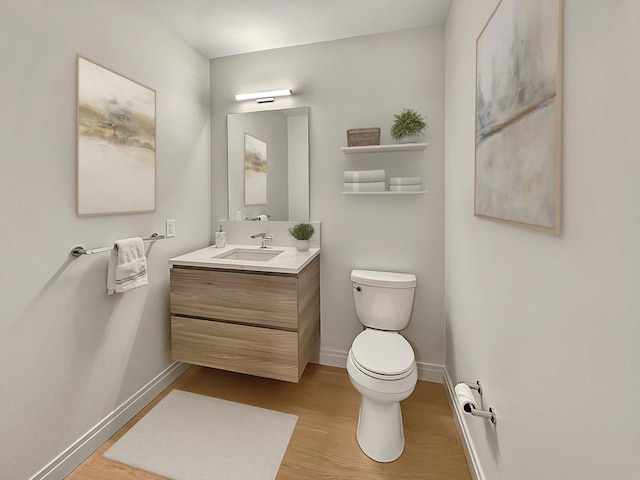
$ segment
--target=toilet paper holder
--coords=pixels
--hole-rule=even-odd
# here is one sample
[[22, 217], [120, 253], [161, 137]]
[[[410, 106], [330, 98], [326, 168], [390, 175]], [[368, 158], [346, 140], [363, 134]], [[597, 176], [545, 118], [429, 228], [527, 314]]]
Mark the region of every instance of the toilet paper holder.
[[[474, 402], [466, 402], [464, 401], [460, 402], [464, 412], [469, 414], [473, 416], [479, 417], [490, 420], [493, 425], [495, 425], [497, 420], [495, 411], [491, 406], [488, 411], [479, 409], [478, 409]], [[480, 382], [476, 380], [476, 383], [460, 382], [460, 384], [464, 385], [470, 389], [477, 391], [480, 396], [482, 396], [483, 392]], [[459, 397], [465, 393], [456, 392], [457, 396]]]
[[473, 390], [476, 390], [481, 397], [483, 393], [481, 385], [479, 381], [475, 381], [477, 382], [475, 384], [464, 382], [460, 382], [466, 384], [467, 386]]

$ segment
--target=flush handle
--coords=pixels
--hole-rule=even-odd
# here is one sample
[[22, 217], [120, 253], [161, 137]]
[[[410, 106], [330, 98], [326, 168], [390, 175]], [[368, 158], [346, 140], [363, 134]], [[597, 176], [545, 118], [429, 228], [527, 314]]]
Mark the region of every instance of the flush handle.
[[362, 290], [363, 289], [359, 286], [357, 286], [356, 289], [356, 291], [361, 292]]

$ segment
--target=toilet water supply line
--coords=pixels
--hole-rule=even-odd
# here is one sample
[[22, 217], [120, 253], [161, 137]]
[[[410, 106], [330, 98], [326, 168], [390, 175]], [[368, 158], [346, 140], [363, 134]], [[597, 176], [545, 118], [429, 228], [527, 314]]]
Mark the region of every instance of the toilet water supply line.
[[457, 402], [464, 412], [468, 414], [490, 420], [495, 426], [497, 420], [495, 410], [489, 407], [489, 411], [478, 409], [473, 394], [471, 390], [476, 390], [481, 397], [483, 393], [479, 380], [475, 384], [463, 382], [457, 384], [454, 389]]

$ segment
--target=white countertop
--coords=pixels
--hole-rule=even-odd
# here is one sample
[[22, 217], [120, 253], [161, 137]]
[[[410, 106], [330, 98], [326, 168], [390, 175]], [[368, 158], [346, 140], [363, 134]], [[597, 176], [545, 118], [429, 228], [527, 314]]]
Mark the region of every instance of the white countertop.
[[[229, 244], [222, 248], [211, 246], [169, 259], [170, 266], [186, 266], [253, 271], [287, 273], [298, 273], [320, 253], [320, 248], [311, 248], [307, 251], [301, 252], [294, 247], [283, 247], [271, 245], [265, 249], [252, 245]], [[273, 258], [265, 261], [239, 260], [216, 257], [229, 252], [234, 249], [265, 251], [274, 250], [281, 250], [282, 252]]]

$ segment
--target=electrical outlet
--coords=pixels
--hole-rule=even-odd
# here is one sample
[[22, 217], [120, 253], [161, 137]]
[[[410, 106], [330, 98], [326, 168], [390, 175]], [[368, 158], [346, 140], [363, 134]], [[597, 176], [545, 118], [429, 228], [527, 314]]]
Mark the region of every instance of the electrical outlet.
[[169, 219], [171, 220], [166, 220], [166, 238], [170, 238], [175, 237], [175, 220], [173, 219]]

